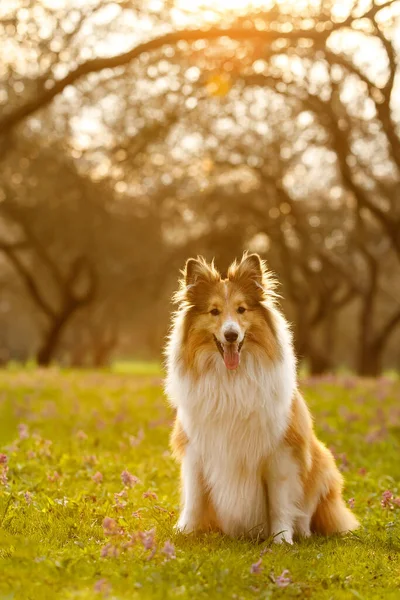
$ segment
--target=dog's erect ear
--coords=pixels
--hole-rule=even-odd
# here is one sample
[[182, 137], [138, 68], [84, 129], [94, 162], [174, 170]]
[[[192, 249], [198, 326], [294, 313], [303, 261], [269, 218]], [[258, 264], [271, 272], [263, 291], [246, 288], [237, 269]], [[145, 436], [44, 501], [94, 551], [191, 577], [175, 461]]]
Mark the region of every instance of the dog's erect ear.
[[247, 279], [255, 281], [258, 285], [262, 287], [265, 270], [265, 265], [258, 254], [254, 253], [252, 254], [244, 253], [244, 254], [240, 263], [234, 262], [230, 267], [228, 271], [228, 278], [237, 281]]
[[187, 260], [184, 270], [184, 280], [187, 287], [193, 286], [199, 282], [212, 282], [217, 281], [220, 277], [212, 262], [210, 266], [203, 257], [199, 256], [197, 259], [191, 258]]

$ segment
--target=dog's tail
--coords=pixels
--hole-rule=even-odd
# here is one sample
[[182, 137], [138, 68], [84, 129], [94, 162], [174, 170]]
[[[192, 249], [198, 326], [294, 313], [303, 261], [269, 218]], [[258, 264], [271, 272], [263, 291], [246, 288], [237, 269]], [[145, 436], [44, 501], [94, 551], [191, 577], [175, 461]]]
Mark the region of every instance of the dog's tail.
[[311, 521], [311, 528], [313, 532], [323, 535], [328, 535], [336, 533], [342, 533], [355, 530], [359, 527], [359, 523], [355, 515], [349, 510], [344, 501], [339, 490], [335, 489], [331, 489], [327, 495], [321, 499], [316, 509]]

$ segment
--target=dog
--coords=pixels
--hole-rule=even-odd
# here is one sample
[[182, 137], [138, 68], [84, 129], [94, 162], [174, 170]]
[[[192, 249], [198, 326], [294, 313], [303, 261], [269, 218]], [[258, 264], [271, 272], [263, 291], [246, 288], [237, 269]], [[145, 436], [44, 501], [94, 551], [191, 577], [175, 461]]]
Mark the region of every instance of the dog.
[[289, 326], [277, 306], [274, 278], [258, 255], [245, 253], [240, 261], [231, 265], [225, 278], [201, 257], [187, 260], [175, 299], [177, 307], [166, 349], [166, 394], [177, 412], [171, 438], [172, 452], [181, 463], [182, 507], [176, 529], [185, 533], [217, 530], [231, 537], [272, 538], [277, 542], [293, 543], [294, 536], [308, 537], [313, 533], [326, 535], [354, 530], [360, 525], [342, 498], [343, 479], [330, 452], [316, 437], [310, 412], [297, 386], [296, 363]]

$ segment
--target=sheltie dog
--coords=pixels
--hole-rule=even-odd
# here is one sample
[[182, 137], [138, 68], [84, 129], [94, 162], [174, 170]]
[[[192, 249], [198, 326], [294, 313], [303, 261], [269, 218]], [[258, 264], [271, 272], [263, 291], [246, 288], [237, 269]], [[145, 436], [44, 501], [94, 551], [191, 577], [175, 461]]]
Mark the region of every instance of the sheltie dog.
[[324, 535], [353, 530], [359, 526], [357, 519], [347, 507], [342, 497], [343, 480], [330, 451], [316, 438], [309, 410], [297, 387], [295, 358], [288, 324], [277, 307], [273, 278], [258, 255], [245, 253], [240, 262], [233, 262], [224, 280], [213, 265], [200, 258], [187, 260], [175, 299], [178, 305], [166, 351], [167, 363], [166, 392], [177, 412], [171, 440], [173, 452], [181, 463], [182, 509], [176, 528], [185, 533], [215, 529], [228, 535], [264, 538], [272, 536], [275, 541], [292, 543], [295, 535], [308, 537], [313, 532]]

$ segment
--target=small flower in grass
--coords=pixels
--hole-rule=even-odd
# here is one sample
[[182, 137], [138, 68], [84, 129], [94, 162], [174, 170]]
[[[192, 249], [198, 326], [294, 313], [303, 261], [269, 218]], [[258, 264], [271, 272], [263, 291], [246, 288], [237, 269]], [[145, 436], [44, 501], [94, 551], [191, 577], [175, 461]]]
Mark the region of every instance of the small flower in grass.
[[157, 500], [157, 495], [155, 492], [148, 490], [148, 491], [143, 493], [143, 498], [147, 499], [156, 500]]
[[8, 459], [6, 454], [0, 453], [0, 465], [4, 465], [8, 463], [7, 462]]
[[155, 530], [154, 528], [152, 529], [147, 531], [141, 532], [139, 532], [139, 537], [142, 542], [143, 545], [146, 550], [153, 550], [155, 546]]
[[115, 535], [119, 535], [120, 531], [117, 524], [115, 520], [109, 517], [105, 517], [102, 524], [104, 534], [110, 536]]
[[99, 484], [103, 482], [103, 476], [101, 472], [97, 471], [92, 477], [92, 481], [97, 484]]
[[119, 555], [119, 549], [111, 543], [107, 543], [106, 545], [101, 548], [101, 550], [100, 554], [102, 558], [110, 557], [111, 558], [117, 558]]
[[37, 456], [36, 452], [32, 451], [34, 450], [29, 450], [27, 453], [27, 458], [30, 460], [32, 460], [36, 458]]
[[8, 470], [8, 466], [4, 465], [0, 470], [0, 484], [5, 485], [3, 486], [7, 485], [8, 481], [7, 476]]
[[135, 476], [131, 474], [128, 470], [124, 470], [121, 474], [121, 478], [123, 485], [124, 485], [130, 488], [139, 483], [139, 479]]
[[23, 440], [28, 438], [29, 436], [29, 430], [28, 426], [24, 423], [20, 423], [18, 426], [18, 431], [20, 440]]
[[286, 568], [279, 576], [275, 578], [275, 582], [277, 586], [281, 588], [285, 588], [286, 587], [292, 583], [292, 581], [289, 575], [289, 572]]
[[144, 433], [143, 429], [139, 430], [139, 431], [137, 436], [134, 436], [130, 435], [128, 439], [129, 439], [129, 444], [132, 446], [130, 447], [135, 447], [137, 446], [143, 441], [144, 437]]
[[162, 553], [165, 555], [168, 560], [174, 559], [176, 558], [174, 545], [168, 540], [167, 540], [164, 545], [162, 549]]
[[392, 506], [391, 503], [392, 498], [393, 500], [393, 495], [391, 491], [387, 490], [382, 493], [381, 502], [381, 506], [384, 508], [389, 508]]
[[361, 467], [358, 472], [360, 476], [365, 476], [367, 472], [366, 468], [365, 467]]
[[257, 562], [252, 564], [250, 568], [250, 573], [255, 574], [259, 574], [262, 572], [263, 568], [262, 563], [262, 559], [260, 558]]
[[60, 474], [56, 471], [55, 470], [52, 474], [50, 473], [47, 474], [47, 477], [48, 481], [53, 483], [59, 480], [60, 478]]
[[133, 512], [132, 513], [132, 517], [140, 519], [141, 517], [141, 515], [139, 511], [135, 511]]
[[354, 508], [355, 504], [355, 500], [354, 498], [350, 498], [348, 501], [349, 506], [352, 510]]
[[93, 589], [95, 593], [98, 593], [106, 596], [110, 594], [112, 590], [112, 587], [110, 583], [105, 579], [101, 579], [96, 582], [95, 583]]
[[28, 505], [32, 504], [32, 494], [28, 491], [27, 490], [24, 494], [24, 497]]
[[82, 430], [79, 430], [76, 434], [77, 439], [83, 441], [88, 439], [88, 437], [86, 433]]

